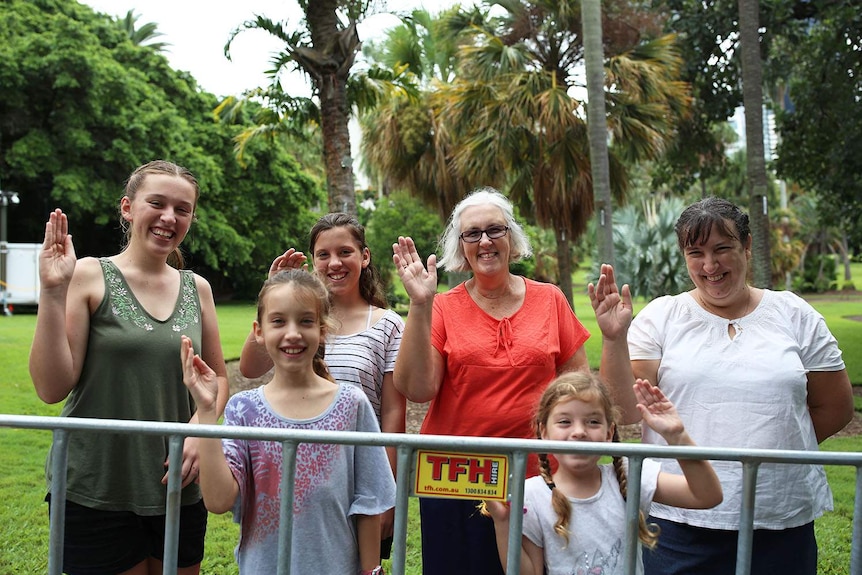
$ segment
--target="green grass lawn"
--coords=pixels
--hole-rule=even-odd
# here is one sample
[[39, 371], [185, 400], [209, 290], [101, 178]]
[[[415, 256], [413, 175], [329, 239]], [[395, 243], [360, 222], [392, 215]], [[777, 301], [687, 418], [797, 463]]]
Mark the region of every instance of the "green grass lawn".
[[[29, 575], [47, 571], [48, 527], [47, 506], [44, 502], [44, 461], [51, 439], [50, 432], [0, 429], [0, 498], [4, 503], [0, 511], [0, 575]], [[27, 360], [35, 322], [35, 315], [21, 314], [0, 318], [0, 409], [3, 413], [53, 416], [59, 413], [60, 405], [44, 405], [36, 396], [29, 378]], [[855, 483], [855, 470], [847, 467], [831, 467], [826, 469], [835, 495], [835, 510], [815, 522], [820, 544], [820, 574], [827, 575], [846, 573], [849, 565], [850, 539]], [[814, 305], [823, 315], [841, 345], [851, 380], [855, 385], [862, 385], [862, 324], [846, 318], [862, 314], [861, 300], [834, 298], [811, 298]], [[227, 513], [222, 516], [211, 515], [203, 574], [230, 575], [237, 573], [232, 553], [239, 533]], [[218, 306], [222, 343], [226, 359], [237, 359], [255, 314], [255, 306], [250, 303], [231, 303]], [[581, 320], [593, 335], [586, 344], [591, 364], [598, 366], [601, 340], [587, 297], [583, 271], [579, 273], [576, 282], [575, 308]], [[421, 573], [417, 499], [411, 498], [408, 532], [407, 574], [414, 575]], [[823, 444], [823, 450], [862, 452], [862, 437], [832, 438]], [[854, 277], [862, 277], [861, 269], [854, 271]], [[645, 302], [636, 302], [636, 312]]]

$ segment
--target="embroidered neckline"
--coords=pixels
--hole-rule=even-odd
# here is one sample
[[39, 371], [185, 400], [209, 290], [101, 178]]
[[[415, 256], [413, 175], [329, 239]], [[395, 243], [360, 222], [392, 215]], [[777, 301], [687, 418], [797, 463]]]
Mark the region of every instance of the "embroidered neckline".
[[100, 263], [105, 277], [112, 314], [116, 317], [130, 322], [137, 327], [147, 331], [153, 331], [154, 323], [165, 324], [170, 324], [173, 332], [180, 332], [186, 329], [189, 325], [200, 323], [196, 302], [196, 294], [193, 275], [181, 270], [180, 292], [176, 306], [170, 317], [163, 322], [156, 320], [144, 310], [128, 286], [122, 273], [113, 262], [107, 259], [101, 259]]

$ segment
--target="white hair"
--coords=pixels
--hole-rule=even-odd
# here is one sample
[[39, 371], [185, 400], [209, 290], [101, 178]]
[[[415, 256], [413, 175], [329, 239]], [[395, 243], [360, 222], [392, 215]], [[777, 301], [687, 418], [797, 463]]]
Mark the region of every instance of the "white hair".
[[528, 238], [522, 226], [515, 221], [512, 203], [503, 194], [491, 187], [483, 187], [472, 192], [456, 205], [450, 217], [443, 235], [439, 243], [439, 251], [441, 255], [438, 261], [438, 266], [448, 271], [470, 271], [470, 267], [463, 253], [460, 237], [461, 216], [466, 208], [477, 206], [490, 205], [498, 208], [503, 214], [509, 229], [507, 236], [511, 249], [508, 263], [519, 261], [532, 255], [532, 249]]

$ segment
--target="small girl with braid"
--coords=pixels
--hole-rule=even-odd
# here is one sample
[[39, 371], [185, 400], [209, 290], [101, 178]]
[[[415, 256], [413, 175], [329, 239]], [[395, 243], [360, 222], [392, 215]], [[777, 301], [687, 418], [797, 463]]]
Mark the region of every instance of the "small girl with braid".
[[[520, 572], [525, 575], [601, 575], [622, 574], [624, 565], [625, 503], [627, 487], [626, 464], [622, 458], [614, 456], [613, 463], [599, 464], [599, 455], [556, 454], [557, 470], [552, 473], [548, 454], [540, 454], [541, 475], [526, 479], [525, 490], [521, 566]], [[619, 440], [616, 428], [617, 411], [604, 384], [595, 374], [576, 371], [563, 374], [550, 383], [540, 400], [535, 421], [537, 437], [544, 440], [606, 442]], [[684, 476], [661, 472], [658, 461], [646, 459], [642, 467], [639, 530], [639, 541], [648, 547], [655, 546], [659, 529], [644, 523], [652, 501], [688, 508], [710, 508], [722, 501], [722, 489], [710, 462], [684, 459], [679, 460]], [[638, 379], [633, 387], [644, 422], [663, 437], [669, 445], [693, 445], [674, 406], [659, 389], [645, 380]], [[509, 506], [499, 502], [486, 502], [486, 510], [494, 520], [499, 554], [503, 567], [507, 570]], [[643, 572], [639, 553], [637, 574]]]

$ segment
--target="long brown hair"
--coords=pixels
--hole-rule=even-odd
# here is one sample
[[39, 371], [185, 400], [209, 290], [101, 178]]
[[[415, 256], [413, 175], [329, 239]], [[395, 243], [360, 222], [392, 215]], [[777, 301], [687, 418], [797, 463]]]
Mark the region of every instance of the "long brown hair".
[[[199, 184], [193, 174], [186, 168], [165, 160], [154, 160], [136, 168], [125, 182], [124, 187], [124, 197], [128, 197], [130, 201], [134, 200], [137, 193], [148, 175], [156, 174], [174, 176], [184, 179], [192, 185], [195, 191], [194, 210], [196, 208], [200, 194]], [[176, 269], [184, 269], [185, 260], [178, 246], [168, 257], [167, 263]], [[120, 221], [124, 234], [124, 240], [123, 249], [128, 246], [131, 239], [131, 227], [121, 214]]]
[[[538, 404], [535, 420], [535, 429], [537, 437], [541, 439], [552, 410], [560, 402], [575, 400], [599, 404], [609, 425], [613, 426], [613, 442], [620, 442], [617, 430], [619, 410], [613, 403], [609, 391], [599, 376], [591, 372], [573, 371], [560, 375], [548, 385]], [[552, 493], [552, 505], [558, 517], [553, 529], [568, 542], [568, 526], [571, 521], [571, 506], [569, 500], [554, 484], [549, 457], [544, 453], [539, 453], [540, 472]], [[659, 532], [658, 526], [646, 524], [643, 512], [639, 510], [639, 539], [643, 544], [652, 549], [656, 545]], [[613, 456], [613, 464], [623, 499], [627, 499], [627, 474], [621, 457]]]
[[[294, 269], [290, 269], [279, 272], [265, 281], [258, 295], [257, 318], [258, 325], [262, 325], [267, 295], [274, 287], [293, 284], [293, 288], [307, 293], [317, 304], [318, 319], [324, 334], [332, 331], [331, 306], [327, 289], [319, 278], [302, 270]], [[335, 379], [331, 374], [325, 362], [325, 338], [321, 338], [320, 343], [313, 359], [313, 369], [316, 374], [335, 383]]]
[[[344, 227], [349, 231], [361, 251], [368, 249], [364, 228], [355, 216], [346, 213], [334, 212], [321, 217], [311, 229], [309, 241], [309, 252], [313, 261], [316, 241], [321, 233], [335, 228]], [[361, 270], [358, 284], [360, 295], [365, 302], [380, 308], [387, 308], [388, 306], [382, 285], [383, 285], [379, 272], [373, 263], [373, 259], [370, 255], [368, 265]]]

